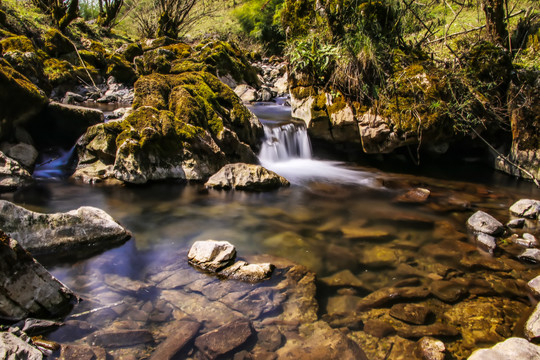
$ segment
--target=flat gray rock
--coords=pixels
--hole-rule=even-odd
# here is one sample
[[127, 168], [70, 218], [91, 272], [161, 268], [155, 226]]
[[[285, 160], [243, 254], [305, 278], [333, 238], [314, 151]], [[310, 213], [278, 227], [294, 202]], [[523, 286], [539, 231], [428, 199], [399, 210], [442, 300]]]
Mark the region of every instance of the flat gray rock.
[[43, 359], [43, 354], [36, 348], [25, 342], [18, 337], [11, 333], [7, 332], [2, 332], [0, 335], [0, 359], [15, 360], [15, 359], [34, 360], [39, 360]]
[[504, 229], [504, 225], [500, 222], [490, 215], [482, 211], [478, 211], [470, 217], [467, 222], [467, 227], [471, 230], [477, 233], [484, 233], [490, 235], [497, 235], [501, 233]]
[[531, 199], [522, 199], [514, 203], [510, 208], [510, 212], [515, 216], [523, 217], [528, 218], [533, 218], [531, 219], [538, 218], [540, 211], [540, 201]]
[[483, 349], [475, 351], [467, 360], [508, 360], [512, 359], [527, 360], [536, 360], [540, 359], [540, 346], [531, 343], [525, 339], [521, 338], [513, 337], [497, 344], [493, 347], [489, 349]]
[[60, 255], [81, 249], [92, 248], [107, 248], [124, 242], [131, 237], [130, 232], [115, 221], [112, 217], [102, 210], [92, 207], [84, 207], [64, 213], [44, 214], [31, 211], [7, 201], [0, 200], [0, 228], [18, 241], [21, 246], [33, 254], [53, 254]]
[[196, 241], [192, 246], [188, 254], [188, 260], [193, 265], [207, 271], [216, 272], [226, 267], [235, 261], [236, 254], [236, 250], [233, 245], [226, 241], [205, 240], [207, 241]]
[[222, 168], [207, 181], [205, 186], [213, 188], [224, 189], [230, 189], [254, 191], [267, 191], [291, 185], [286, 179], [271, 171], [259, 165], [245, 164], [243, 163], [227, 164]]

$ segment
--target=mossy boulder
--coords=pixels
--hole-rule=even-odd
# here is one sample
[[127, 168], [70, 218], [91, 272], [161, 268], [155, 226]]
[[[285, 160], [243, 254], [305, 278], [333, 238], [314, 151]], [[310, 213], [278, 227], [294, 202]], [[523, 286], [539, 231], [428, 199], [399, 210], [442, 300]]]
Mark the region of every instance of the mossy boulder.
[[133, 84], [137, 77], [135, 70], [131, 66], [122, 56], [117, 54], [114, 54], [107, 58], [108, 67], [106, 72], [107, 76], [113, 76], [118, 82], [126, 84]]
[[47, 102], [47, 98], [42, 91], [25, 77], [18, 72], [4, 59], [0, 59], [0, 104], [4, 104], [0, 109], [0, 139], [5, 139], [9, 138], [14, 127], [25, 123], [34, 116], [41, 112]]
[[129, 183], [139, 184], [154, 180], [174, 179], [201, 180], [208, 177], [226, 163], [225, 156], [209, 135], [204, 129], [179, 121], [170, 111], [147, 107], [140, 107], [122, 121], [113, 121], [91, 127], [78, 143], [79, 164], [73, 178], [89, 182], [98, 182], [114, 179]]
[[138, 75], [148, 75], [152, 73], [157, 73], [166, 74], [170, 73], [171, 69], [171, 63], [178, 58], [173, 51], [167, 50], [163, 48], [159, 48], [157, 49], [148, 51], [144, 53], [144, 55], [136, 57], [134, 61]]
[[140, 44], [138, 43], [128, 43], [130, 44], [125, 44], [120, 47], [117, 51], [119, 53], [123, 55], [124, 57], [129, 63], [133, 62], [134, 58], [138, 56], [143, 55], [143, 50]]
[[51, 27], [43, 36], [44, 44], [44, 49], [47, 54], [53, 57], [58, 57], [62, 55], [70, 53], [74, 51], [74, 46], [69, 39], [58, 30]]
[[36, 85], [47, 93], [48, 93], [53, 89], [44, 71], [43, 57], [38, 54], [40, 53], [32, 52], [9, 51], [9, 52], [4, 53], [3, 58], [13, 66], [13, 68], [23, 75]]
[[202, 42], [194, 48], [197, 50], [197, 58], [203, 63], [207, 65], [206, 71], [215, 75], [232, 88], [236, 88], [236, 85], [245, 83], [256, 88], [260, 85], [256, 70], [249, 62], [242, 51], [232, 42], [216, 41]]
[[49, 58], [44, 61], [44, 72], [52, 86], [54, 87], [66, 84], [73, 84], [77, 81], [74, 73], [74, 68], [72, 64], [65, 60], [60, 60], [56, 58]]
[[31, 40], [25, 36], [13, 36], [1, 40], [0, 43], [2, 47], [3, 52], [13, 51], [28, 52], [35, 52], [36, 50]]

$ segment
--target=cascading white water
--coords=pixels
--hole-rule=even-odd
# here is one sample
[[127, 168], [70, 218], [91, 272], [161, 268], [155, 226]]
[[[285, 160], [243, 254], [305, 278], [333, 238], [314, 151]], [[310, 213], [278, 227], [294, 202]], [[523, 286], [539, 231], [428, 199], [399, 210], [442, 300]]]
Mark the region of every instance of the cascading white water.
[[368, 186], [373, 185], [372, 176], [361, 171], [346, 169], [342, 163], [329, 161], [317, 160], [313, 159], [311, 144], [306, 127], [304, 125], [291, 122], [282, 122], [280, 125], [275, 122], [267, 123], [263, 122], [265, 137], [261, 146], [259, 158], [263, 166], [285, 177], [291, 182], [295, 184], [304, 184], [313, 181], [327, 181], [341, 183], [347, 183], [360, 184]]
[[310, 159], [312, 156], [311, 144], [305, 126], [298, 125], [293, 123], [288, 123], [271, 127], [264, 124], [265, 138], [261, 147], [259, 158], [265, 162], [272, 162], [285, 161], [297, 158]]

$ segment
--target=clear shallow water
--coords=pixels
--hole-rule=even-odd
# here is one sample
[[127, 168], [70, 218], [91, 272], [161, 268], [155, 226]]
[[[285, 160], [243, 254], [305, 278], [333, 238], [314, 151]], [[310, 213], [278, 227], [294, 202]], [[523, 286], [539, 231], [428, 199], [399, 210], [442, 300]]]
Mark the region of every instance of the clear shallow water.
[[[540, 198], [540, 193], [532, 184], [510, 181], [503, 175], [494, 175], [490, 184], [461, 181], [446, 181], [430, 177], [385, 173], [372, 168], [348, 166], [339, 163], [302, 158], [287, 161], [267, 160], [262, 163], [292, 181], [292, 187], [268, 193], [229, 192], [205, 189], [199, 184], [156, 183], [151, 185], [114, 188], [79, 185], [64, 181], [41, 181], [33, 188], [2, 197], [16, 202], [36, 211], [49, 212], [67, 211], [83, 206], [95, 206], [105, 210], [133, 233], [133, 239], [121, 246], [90, 257], [63, 259], [43, 259], [50, 271], [87, 300], [75, 313], [103, 304], [111, 304], [126, 298], [134, 304], [157, 301], [156, 296], [143, 291], [127, 296], [120, 294], [106, 282], [113, 274], [137, 281], [144, 281], [152, 270], [187, 261], [182, 256], [194, 241], [210, 239], [231, 241], [241, 257], [259, 254], [271, 254], [305, 265], [323, 278], [348, 269], [363, 282], [365, 290], [359, 296], [390, 285], [409, 276], [403, 273], [403, 265], [437, 273], [439, 266], [466, 271], [460, 263], [460, 255], [443, 256], [433, 248], [454, 238], [463, 238], [467, 218], [477, 209], [485, 210], [503, 222], [509, 219], [507, 208], [519, 198]], [[429, 201], [419, 204], [406, 204], [395, 201], [396, 197], [415, 187], [423, 187], [431, 190]], [[288, 116], [288, 108], [273, 106], [255, 107], [263, 121], [276, 124]], [[89, 319], [101, 328], [115, 322], [134, 321], [132, 312], [110, 312], [103, 318]], [[318, 296], [321, 316], [331, 309], [326, 305], [338, 294], [321, 286]], [[483, 278], [492, 276], [483, 270], [463, 276]], [[525, 267], [524, 277], [532, 276], [535, 267]], [[390, 258], [379, 254], [392, 249]], [[523, 312], [529, 305], [523, 300]], [[139, 326], [156, 326], [149, 322]], [[512, 258], [511, 252], [501, 256]]]

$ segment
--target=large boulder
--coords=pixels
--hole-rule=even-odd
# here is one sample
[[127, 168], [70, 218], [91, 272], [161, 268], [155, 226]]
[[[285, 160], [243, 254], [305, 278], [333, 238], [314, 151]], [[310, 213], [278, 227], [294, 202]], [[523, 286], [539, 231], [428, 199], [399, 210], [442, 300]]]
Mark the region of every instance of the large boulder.
[[533, 344], [522, 338], [513, 337], [495, 345], [489, 349], [483, 349], [475, 351], [467, 360], [506, 360], [510, 359], [531, 360], [540, 359], [540, 346]]
[[522, 217], [534, 219], [537, 218], [540, 213], [540, 201], [536, 200], [528, 199], [521, 199], [512, 205], [509, 209], [512, 215]]
[[92, 248], [106, 248], [123, 243], [132, 236], [130, 232], [120, 225], [109, 215], [102, 210], [91, 207], [84, 207], [64, 213], [44, 214], [31, 211], [4, 200], [0, 200], [0, 228], [16, 240], [27, 250], [34, 254], [47, 254], [64, 255], [77, 250]]
[[0, 359], [14, 359], [37, 360], [43, 360], [43, 353], [20, 338], [9, 332], [2, 332], [0, 335]]
[[47, 105], [39, 119], [35, 119], [29, 126], [29, 130], [32, 136], [41, 147], [52, 146], [60, 146], [66, 149], [71, 148], [76, 142], [86, 131], [89, 127], [104, 122], [104, 115], [102, 111], [85, 107], [64, 104], [55, 102], [52, 102]]
[[0, 192], [11, 191], [28, 184], [32, 182], [32, 177], [30, 173], [19, 163], [15, 160], [5, 155], [4, 153], [0, 152]]
[[223, 167], [220, 171], [215, 174], [206, 182], [205, 186], [213, 188], [258, 191], [274, 190], [280, 187], [289, 186], [290, 184], [286, 179], [271, 171], [259, 165], [238, 163], [234, 164], [229, 164]]
[[[14, 239], [10, 239], [4, 232], [0, 231], [0, 318], [12, 321], [18, 321], [30, 316], [37, 317], [53, 317], [61, 315], [69, 309], [76, 297], [71, 291], [58, 281], [25, 250]], [[0, 354], [4, 347], [0, 346]]]

